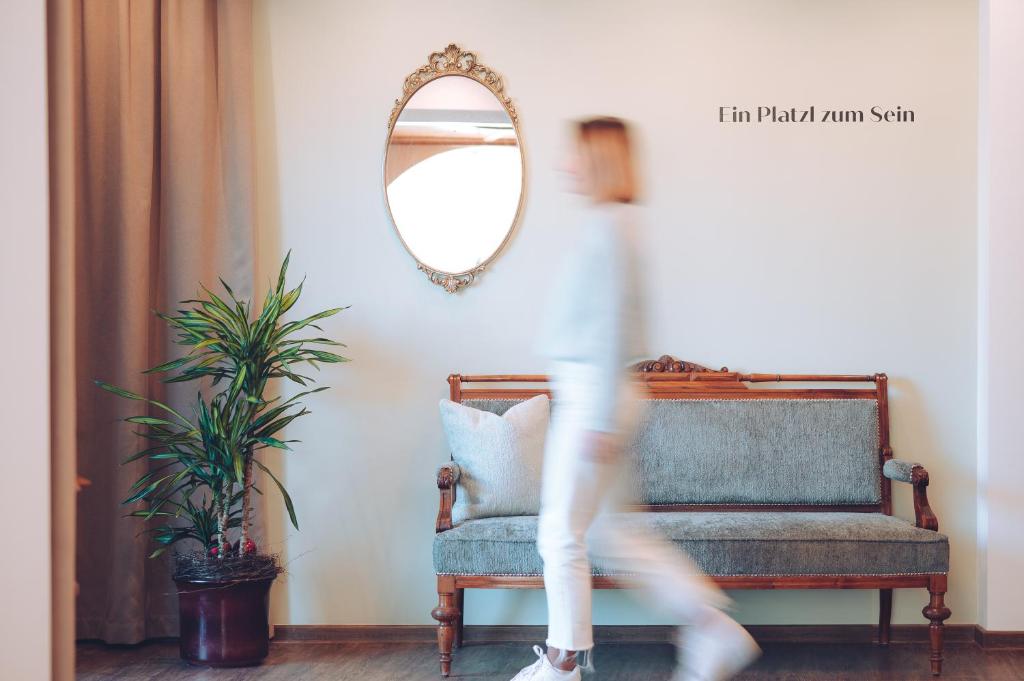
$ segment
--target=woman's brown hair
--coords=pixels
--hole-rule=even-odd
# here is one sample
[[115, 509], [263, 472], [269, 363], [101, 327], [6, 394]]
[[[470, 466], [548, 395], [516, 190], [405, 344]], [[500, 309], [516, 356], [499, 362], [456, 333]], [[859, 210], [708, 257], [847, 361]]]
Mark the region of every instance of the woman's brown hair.
[[578, 138], [581, 160], [585, 167], [586, 176], [590, 183], [590, 190], [595, 200], [611, 202], [630, 203], [636, 200], [638, 192], [631, 139], [627, 124], [620, 119], [612, 117], [601, 117], [579, 121], [577, 125]]

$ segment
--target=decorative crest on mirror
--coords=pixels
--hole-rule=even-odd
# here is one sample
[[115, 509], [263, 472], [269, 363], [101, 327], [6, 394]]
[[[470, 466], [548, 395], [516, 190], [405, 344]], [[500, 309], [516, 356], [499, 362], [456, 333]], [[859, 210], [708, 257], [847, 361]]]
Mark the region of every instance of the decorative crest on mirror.
[[484, 267], [482, 266], [467, 272], [455, 275], [436, 271], [418, 262], [417, 267], [420, 271], [424, 272], [431, 282], [440, 286], [445, 289], [448, 293], [455, 293], [474, 282], [477, 274], [483, 271]]
[[504, 106], [513, 124], [518, 125], [518, 117], [514, 104], [504, 92], [504, 85], [501, 76], [488, 67], [479, 62], [475, 53], [463, 50], [454, 43], [448, 45], [443, 51], [431, 53], [426, 63], [406, 77], [403, 87], [403, 97], [396, 99], [388, 121], [388, 129], [392, 128], [409, 98], [424, 84], [436, 78], [447, 75], [462, 75], [470, 77], [480, 82], [490, 89]]

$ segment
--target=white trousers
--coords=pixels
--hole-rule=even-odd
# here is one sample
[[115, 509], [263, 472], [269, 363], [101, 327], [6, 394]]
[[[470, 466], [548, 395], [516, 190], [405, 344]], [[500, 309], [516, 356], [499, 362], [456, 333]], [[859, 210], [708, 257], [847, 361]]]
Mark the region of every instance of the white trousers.
[[[629, 478], [629, 463], [620, 451], [614, 463], [592, 462], [583, 449], [587, 411], [593, 408], [594, 372], [586, 365], [559, 362], [552, 370], [555, 405], [546, 443], [537, 546], [543, 561], [549, 625], [547, 645], [571, 652], [593, 648], [591, 609], [591, 559], [604, 570], [643, 589], [682, 624], [690, 621], [705, 606], [722, 608], [729, 604], [728, 598], [683, 554], [662, 537], [638, 530], [635, 524], [625, 526], [618, 502], [618, 483]], [[618, 397], [616, 441], [621, 449], [627, 445], [640, 414], [639, 388], [628, 380]]]

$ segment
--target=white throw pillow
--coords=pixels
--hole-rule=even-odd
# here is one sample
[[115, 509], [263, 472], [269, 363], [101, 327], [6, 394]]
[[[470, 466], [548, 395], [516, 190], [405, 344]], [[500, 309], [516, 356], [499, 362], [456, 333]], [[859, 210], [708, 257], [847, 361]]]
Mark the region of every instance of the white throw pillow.
[[502, 415], [476, 409], [444, 399], [440, 402], [441, 417], [453, 458], [461, 469], [452, 516], [454, 525], [469, 519], [500, 516], [533, 515], [539, 513], [541, 477], [545, 438], [549, 422], [550, 402], [546, 395], [539, 395], [514, 406]]

